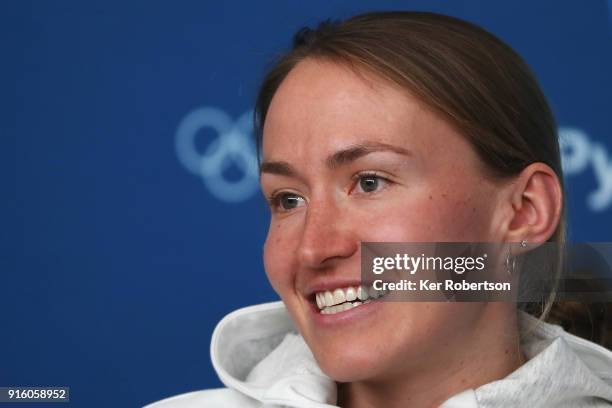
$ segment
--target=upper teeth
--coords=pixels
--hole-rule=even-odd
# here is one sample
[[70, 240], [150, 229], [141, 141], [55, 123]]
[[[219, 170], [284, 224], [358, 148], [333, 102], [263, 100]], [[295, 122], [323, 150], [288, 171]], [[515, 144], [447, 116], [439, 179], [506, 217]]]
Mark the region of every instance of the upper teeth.
[[[323, 311], [327, 310], [332, 311], [332, 306], [340, 305], [346, 302], [354, 302], [353, 306], [361, 304], [361, 301], [365, 301], [369, 299], [375, 299], [384, 295], [384, 292], [377, 290], [370, 286], [368, 287], [361, 285], [360, 286], [354, 287], [337, 288], [332, 291], [317, 292], [315, 296], [317, 307]], [[346, 310], [347, 308], [339, 308], [335, 307], [333, 311], [342, 311], [338, 309]]]

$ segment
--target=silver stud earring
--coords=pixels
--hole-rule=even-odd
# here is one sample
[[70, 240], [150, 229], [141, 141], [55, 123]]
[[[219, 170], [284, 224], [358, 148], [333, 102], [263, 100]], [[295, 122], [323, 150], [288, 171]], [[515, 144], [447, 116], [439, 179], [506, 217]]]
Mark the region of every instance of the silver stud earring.
[[526, 248], [527, 246], [527, 242], [526, 240], [522, 240], [520, 244], [522, 248]]

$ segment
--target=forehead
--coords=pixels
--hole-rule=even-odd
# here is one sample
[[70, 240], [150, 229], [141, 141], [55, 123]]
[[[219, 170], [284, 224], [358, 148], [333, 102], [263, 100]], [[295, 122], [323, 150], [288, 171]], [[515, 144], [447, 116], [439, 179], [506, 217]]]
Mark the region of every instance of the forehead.
[[433, 116], [424, 105], [406, 91], [372, 74], [365, 72], [357, 72], [348, 66], [324, 60], [306, 59], [296, 65], [280, 85], [271, 102], [264, 125], [263, 149], [264, 159], [271, 155], [311, 151], [313, 149], [332, 151], [351, 143], [359, 143], [366, 140], [403, 145], [408, 142], [412, 144], [423, 142], [418, 140], [409, 140], [411, 135], [420, 131], [419, 127], [430, 126]]

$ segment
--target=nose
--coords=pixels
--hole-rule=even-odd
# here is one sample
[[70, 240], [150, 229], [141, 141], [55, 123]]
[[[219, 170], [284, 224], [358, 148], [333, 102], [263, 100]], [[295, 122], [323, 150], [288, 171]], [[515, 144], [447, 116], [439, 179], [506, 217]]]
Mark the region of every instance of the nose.
[[345, 211], [341, 211], [333, 202], [327, 200], [319, 202], [309, 202], [304, 222], [300, 243], [297, 254], [302, 266], [317, 269], [324, 268], [338, 260], [351, 257], [358, 251], [360, 243], [354, 231], [354, 227]]

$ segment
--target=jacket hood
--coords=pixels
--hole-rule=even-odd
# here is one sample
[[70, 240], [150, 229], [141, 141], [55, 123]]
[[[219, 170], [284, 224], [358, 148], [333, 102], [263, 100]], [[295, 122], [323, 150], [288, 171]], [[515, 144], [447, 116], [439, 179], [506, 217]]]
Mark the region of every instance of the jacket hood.
[[325, 375], [318, 366], [310, 350], [296, 330], [282, 302], [272, 302], [240, 309], [231, 313], [221, 320], [214, 331], [211, 343], [211, 357], [212, 363], [221, 381], [229, 388], [234, 389], [266, 405], [279, 405], [291, 407], [334, 407], [337, 399], [335, 382]]
[[[217, 326], [213, 334], [211, 345], [211, 357], [213, 365], [221, 380], [226, 386], [263, 405], [278, 405], [292, 407], [334, 407], [337, 401], [336, 384], [320, 370], [312, 354], [302, 338], [297, 332], [282, 302], [273, 302], [240, 309], [226, 316]], [[442, 404], [441, 408], [482, 408], [506, 406], [555, 407], [593, 407], [610, 406], [612, 402], [612, 352], [595, 344], [567, 333], [561, 327], [541, 322], [529, 315], [521, 312], [519, 322], [522, 339], [521, 347], [529, 361], [505, 378], [457, 394]]]

